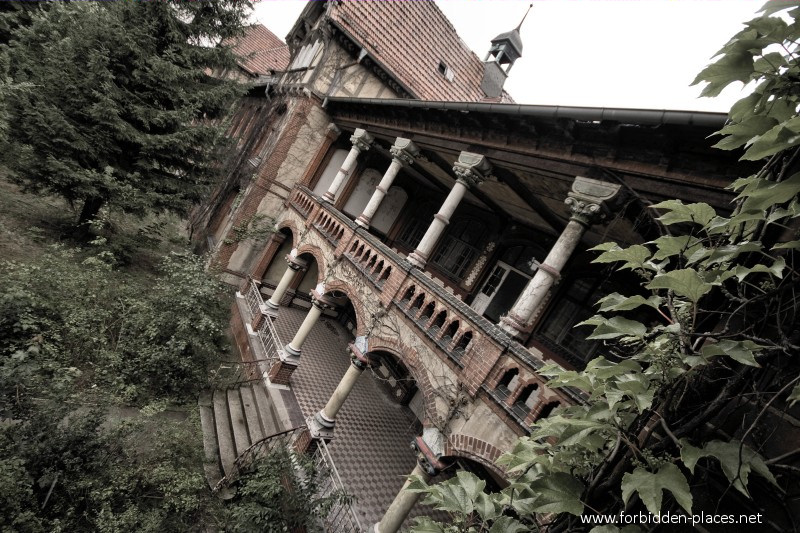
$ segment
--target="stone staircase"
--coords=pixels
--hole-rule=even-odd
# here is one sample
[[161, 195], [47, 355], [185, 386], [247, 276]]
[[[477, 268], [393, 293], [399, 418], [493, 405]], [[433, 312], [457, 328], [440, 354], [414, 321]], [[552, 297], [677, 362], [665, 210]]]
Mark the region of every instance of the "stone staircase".
[[[205, 456], [204, 469], [210, 487], [214, 489], [222, 478], [235, 472], [235, 460], [253, 444], [267, 437], [281, 432], [285, 430], [262, 382], [254, 383], [233, 388], [205, 391], [200, 395], [199, 404]], [[234, 494], [232, 490], [221, 490], [218, 494], [224, 499], [230, 498]]]

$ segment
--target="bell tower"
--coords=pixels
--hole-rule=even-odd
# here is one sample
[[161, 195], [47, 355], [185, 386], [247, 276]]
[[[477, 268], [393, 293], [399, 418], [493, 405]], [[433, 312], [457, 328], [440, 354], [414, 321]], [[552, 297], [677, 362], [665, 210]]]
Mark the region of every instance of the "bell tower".
[[484, 60], [484, 74], [481, 84], [481, 88], [488, 99], [502, 96], [503, 87], [509, 72], [515, 61], [522, 56], [522, 40], [520, 34], [520, 29], [532, 6], [531, 4], [517, 27], [510, 31], [502, 33], [493, 39], [489, 50]]

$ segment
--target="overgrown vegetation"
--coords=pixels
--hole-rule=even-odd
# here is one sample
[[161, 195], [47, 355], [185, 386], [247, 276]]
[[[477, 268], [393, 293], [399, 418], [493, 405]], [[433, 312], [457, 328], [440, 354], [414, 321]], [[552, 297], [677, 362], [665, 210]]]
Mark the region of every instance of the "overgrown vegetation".
[[530, 437], [520, 439], [513, 451], [500, 459], [511, 475], [510, 486], [498, 493], [486, 493], [484, 483], [468, 472], [433, 488], [415, 478], [410, 489], [427, 494], [427, 501], [452, 514], [452, 522], [444, 524], [419, 519], [415, 532], [489, 531], [493, 533], [537, 530], [605, 533], [643, 531], [653, 526], [620, 526], [584, 520], [588, 516], [632, 514], [761, 514], [759, 525], [723, 526], [728, 531], [797, 531], [797, 489], [800, 483], [795, 422], [800, 416], [793, 404], [800, 400], [800, 331], [798, 327], [800, 276], [798, 269], [800, 194], [800, 90], [800, 8], [798, 2], [769, 2], [761, 16], [753, 20], [719, 52], [718, 59], [698, 76], [697, 82], [708, 82], [703, 95], [714, 96], [733, 81], [756, 82], [756, 91], [733, 106], [717, 147], [724, 149], [746, 148], [743, 159], [768, 159], [759, 173], [736, 181], [729, 188], [738, 193], [730, 215], [718, 213], [707, 204], [666, 201], [652, 207], [664, 234], [653, 241], [624, 248], [612, 243], [598, 246], [596, 263], [612, 263], [639, 276], [642, 286], [628, 294], [613, 293], [598, 302], [598, 314], [583, 324], [595, 327], [590, 338], [605, 342], [605, 355], [591, 361], [583, 371], [567, 371], [551, 365], [543, 370], [551, 387], [572, 387], [585, 393], [586, 403], [566, 407], [537, 422]]

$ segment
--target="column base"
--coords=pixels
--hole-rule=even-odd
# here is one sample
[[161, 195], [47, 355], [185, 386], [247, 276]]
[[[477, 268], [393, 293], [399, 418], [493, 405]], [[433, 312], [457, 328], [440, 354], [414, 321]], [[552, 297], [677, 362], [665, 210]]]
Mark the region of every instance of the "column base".
[[264, 304], [264, 305], [261, 309], [262, 313], [268, 318], [273, 321], [275, 321], [278, 315], [279, 310], [279, 306], [275, 304], [268, 300]]
[[307, 420], [307, 425], [311, 434], [312, 438], [321, 439], [329, 442], [334, 437], [335, 421], [327, 418], [322, 411], [318, 411], [314, 416]]
[[415, 251], [408, 255], [407, 259], [412, 265], [418, 267], [416, 268], [422, 269], [426, 266], [427, 258], [424, 257], [415, 250]]
[[301, 354], [301, 350], [296, 349], [290, 346], [292, 345], [288, 344], [284, 346], [284, 351], [287, 355], [287, 358], [299, 358]]
[[362, 215], [360, 215], [355, 221], [356, 224], [366, 229], [369, 229], [370, 225], [371, 219]]
[[512, 313], [509, 314], [502, 317], [499, 324], [502, 329], [511, 336], [515, 338], [520, 337], [525, 329], [525, 325], [523, 319]]
[[335, 202], [335, 198], [334, 195], [333, 195], [328, 192], [327, 192], [323, 194], [322, 199], [324, 201], [331, 204]]

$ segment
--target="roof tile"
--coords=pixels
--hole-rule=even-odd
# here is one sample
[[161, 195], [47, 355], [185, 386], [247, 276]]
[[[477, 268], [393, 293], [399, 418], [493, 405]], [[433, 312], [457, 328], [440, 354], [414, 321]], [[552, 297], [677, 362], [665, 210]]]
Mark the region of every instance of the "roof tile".
[[236, 42], [235, 51], [240, 57], [240, 66], [249, 73], [256, 75], [267, 75], [275, 71], [281, 71], [287, 68], [290, 56], [288, 46], [279, 38], [263, 25], [257, 24], [245, 28], [245, 34]]

